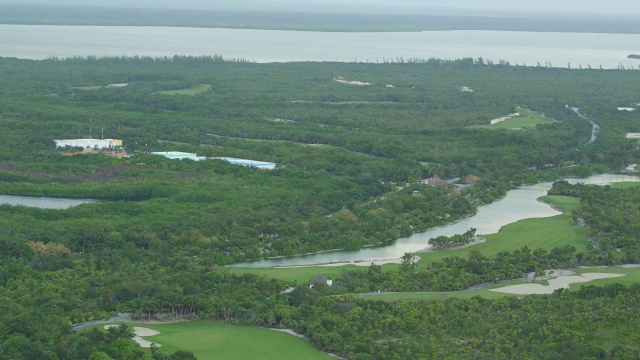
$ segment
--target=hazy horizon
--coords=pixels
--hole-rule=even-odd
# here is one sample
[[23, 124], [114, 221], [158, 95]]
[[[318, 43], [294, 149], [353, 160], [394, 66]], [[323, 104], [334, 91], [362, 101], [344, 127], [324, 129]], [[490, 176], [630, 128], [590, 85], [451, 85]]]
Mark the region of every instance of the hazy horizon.
[[535, 2], [516, 2], [508, 0], [486, 0], [481, 3], [476, 0], [458, 0], [447, 2], [445, 6], [441, 0], [405, 0], [400, 4], [387, 0], [277, 0], [268, 2], [257, 0], [237, 0], [231, 3], [227, 0], [182, 0], [178, 2], [174, 0], [94, 0], [89, 4], [84, 0], [0, 0], [0, 4], [68, 6], [90, 6], [128, 8], [141, 8], [195, 10], [244, 11], [343, 13], [429, 14], [492, 15], [502, 15], [515, 14], [537, 16], [545, 15], [550, 16], [565, 14], [574, 14], [603, 16], [620, 15], [635, 16], [640, 15], [640, 2], [633, 0], [610, 0], [606, 2], [599, 0], [539, 0]]

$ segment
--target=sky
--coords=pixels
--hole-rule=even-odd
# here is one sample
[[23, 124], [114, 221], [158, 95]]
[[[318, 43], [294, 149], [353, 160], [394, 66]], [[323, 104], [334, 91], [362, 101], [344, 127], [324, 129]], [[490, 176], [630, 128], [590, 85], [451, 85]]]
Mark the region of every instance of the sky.
[[236, 10], [322, 12], [337, 13], [345, 12], [350, 13], [409, 13], [459, 12], [464, 14], [483, 13], [494, 13], [503, 14], [507, 13], [536, 14], [545, 13], [552, 14], [565, 13], [563, 14], [577, 13], [635, 15], [640, 15], [640, 0], [634, 0], [481, 0], [322, 0], [93, 0], [89, 1], [83, 0], [0, 0], [0, 4], [5, 3], [25, 4], [80, 5], [139, 8], [165, 8], [191, 10]]

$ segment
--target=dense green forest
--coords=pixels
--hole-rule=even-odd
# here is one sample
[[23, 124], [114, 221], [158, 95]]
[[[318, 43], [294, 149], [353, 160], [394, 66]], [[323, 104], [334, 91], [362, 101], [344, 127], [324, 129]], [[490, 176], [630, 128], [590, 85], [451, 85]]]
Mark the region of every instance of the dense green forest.
[[[634, 130], [637, 114], [616, 112], [615, 106], [635, 101], [638, 71], [625, 71], [528, 68], [486, 64], [482, 59], [451, 62], [435, 60], [387, 64], [258, 64], [224, 61], [218, 58], [122, 58], [31, 61], [4, 59], [0, 65], [3, 79], [1, 105], [0, 194], [97, 198], [108, 201], [61, 211], [6, 207], [3, 211], [4, 233], [13, 240], [59, 242], [75, 252], [130, 246], [155, 252], [177, 251], [199, 256], [219, 265], [241, 260], [378, 244], [472, 214], [476, 206], [500, 198], [511, 186], [566, 175], [586, 175], [632, 163], [638, 154], [635, 142], [623, 140], [625, 132]], [[63, 156], [53, 148], [52, 139], [88, 137], [90, 121], [109, 137], [122, 138], [131, 157]], [[516, 106], [536, 110], [557, 121], [525, 130], [488, 130], [473, 127], [512, 112]], [[278, 163], [275, 171], [262, 171], [234, 166], [220, 161], [172, 161], [146, 153], [165, 150], [189, 151], [204, 156], [231, 156]], [[436, 175], [444, 179], [475, 177], [478, 185], [461, 193], [451, 186], [419, 186], [418, 181]], [[604, 124], [596, 144], [587, 144], [592, 126], [564, 106], [578, 106]], [[207, 91], [191, 95], [161, 95], [157, 91], [190, 88], [198, 84], [212, 85]], [[372, 86], [354, 86], [333, 81], [336, 76], [370, 82]], [[127, 87], [81, 88], [127, 82]], [[475, 92], [459, 91], [464, 85]]]
[[[516, 279], [526, 272], [581, 265], [610, 265], [639, 261], [631, 203], [638, 191], [591, 188], [582, 192], [558, 183], [553, 191], [582, 198], [584, 208], [576, 216], [591, 227], [593, 245], [583, 252], [569, 246], [548, 250], [526, 248], [492, 258], [475, 251], [467, 259], [452, 257], [417, 268], [410, 257], [397, 270], [383, 271], [376, 265], [359, 271], [345, 271], [332, 288], [301, 286], [290, 294], [280, 293], [292, 284], [251, 275], [234, 275], [220, 266], [244, 260], [380, 244], [473, 214], [478, 206], [499, 199], [507, 190], [522, 184], [621, 169], [625, 164], [638, 163], [638, 144], [624, 134], [640, 131], [639, 114], [616, 109], [637, 102], [640, 71], [520, 67], [474, 59], [452, 61], [411, 59], [379, 64], [311, 63], [258, 64], [205, 57], [52, 59], [37, 61], [0, 58], [0, 194], [101, 199], [61, 211], [0, 204], [0, 359], [166, 358], [173, 355], [143, 353], [128, 340], [129, 333], [72, 332], [70, 324], [107, 317], [116, 312], [131, 312], [141, 319], [188, 317], [298, 330], [317, 347], [352, 359], [461, 358], [596, 358], [638, 359], [637, 337], [629, 329], [637, 327], [637, 289], [615, 286], [537, 297], [387, 304], [340, 295], [373, 291], [453, 291], [500, 279]], [[102, 154], [66, 155], [54, 146], [53, 139], [88, 138], [91, 125], [94, 138], [103, 127], [105, 137], [122, 139], [129, 157], [117, 158]], [[187, 151], [209, 157], [237, 157], [278, 163], [275, 170], [259, 170], [218, 161], [168, 160], [150, 151]], [[524, 129], [489, 129], [477, 126], [511, 113], [520, 106], [554, 121]], [[576, 106], [603, 127], [591, 144], [591, 124], [569, 109]], [[371, 84], [362, 87], [334, 80], [339, 78]], [[420, 184], [437, 175], [434, 186]]]

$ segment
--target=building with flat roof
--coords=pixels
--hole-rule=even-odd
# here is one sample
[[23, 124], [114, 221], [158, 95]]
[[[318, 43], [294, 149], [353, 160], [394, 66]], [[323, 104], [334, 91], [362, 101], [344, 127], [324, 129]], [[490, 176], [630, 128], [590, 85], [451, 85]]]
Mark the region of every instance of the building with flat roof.
[[197, 154], [193, 153], [180, 152], [174, 151], [169, 151], [167, 152], [153, 152], [150, 154], [154, 155], [158, 155], [163, 156], [170, 159], [184, 159], [199, 160]]
[[166, 152], [152, 152], [151, 155], [160, 155], [170, 159], [186, 159], [196, 161], [211, 159], [223, 160], [235, 165], [247, 166], [262, 169], [275, 169], [276, 164], [275, 163], [252, 160], [235, 158], [227, 157], [213, 157], [211, 158], [199, 156], [195, 153], [191, 153], [172, 151]]
[[216, 157], [216, 159], [224, 160], [232, 164], [245, 166], [258, 168], [263, 169], [275, 169], [276, 163], [257, 161], [253, 160], [233, 158], [227, 157]]
[[67, 139], [63, 140], [53, 140], [55, 143], [57, 148], [72, 148], [95, 149], [112, 149], [118, 146], [122, 146], [123, 144], [122, 140], [112, 139]]

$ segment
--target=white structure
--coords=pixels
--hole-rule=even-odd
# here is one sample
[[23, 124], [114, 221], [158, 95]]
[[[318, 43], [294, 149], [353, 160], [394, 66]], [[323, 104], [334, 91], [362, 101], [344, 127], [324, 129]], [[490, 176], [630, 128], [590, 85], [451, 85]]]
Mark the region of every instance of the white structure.
[[65, 140], [54, 140], [56, 147], [61, 148], [72, 148], [95, 149], [112, 149], [117, 146], [122, 146], [122, 140], [110, 139], [67, 139]]
[[196, 155], [198, 154], [193, 153], [179, 152], [175, 151], [172, 151], [168, 152], [153, 152], [150, 154], [154, 155], [158, 155], [163, 156], [170, 159], [185, 159], [196, 160], [200, 160], [202, 159]]
[[629, 112], [636, 111], [636, 109], [635, 108], [625, 107], [618, 107], [617, 110], [620, 111], [625, 111]]
[[275, 169], [276, 163], [265, 162], [252, 160], [234, 158], [224, 157], [216, 157], [216, 159], [224, 160], [232, 164], [253, 167], [263, 169]]
[[626, 136], [627, 139], [640, 139], [640, 133], [627, 133]]
[[232, 164], [253, 167], [261, 169], [275, 169], [276, 164], [274, 163], [251, 160], [235, 158], [225, 157], [216, 157], [210, 158], [206, 157], [198, 156], [194, 153], [179, 152], [175, 151], [171, 151], [169, 152], [152, 152], [151, 155], [158, 155], [163, 156], [170, 159], [186, 159], [196, 161], [211, 159], [217, 159], [226, 161]]

